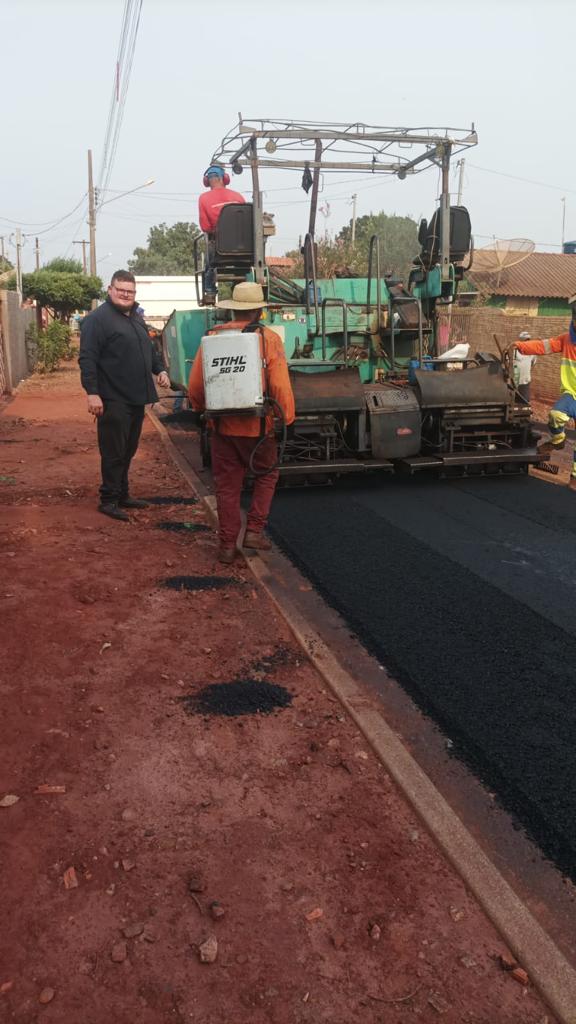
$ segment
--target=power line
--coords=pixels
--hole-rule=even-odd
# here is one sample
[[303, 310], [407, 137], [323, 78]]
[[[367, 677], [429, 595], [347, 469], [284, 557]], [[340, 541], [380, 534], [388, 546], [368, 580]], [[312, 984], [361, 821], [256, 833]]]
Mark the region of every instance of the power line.
[[576, 190], [555, 185], [533, 179], [529, 179], [515, 175], [487, 168], [481, 167], [472, 163], [468, 162], [466, 166], [488, 173], [518, 181], [558, 191], [576, 194]]
[[83, 209], [82, 214], [79, 220], [74, 228], [71, 238], [67, 247], [64, 254], [64, 257], [67, 258], [72, 249], [73, 245], [73, 240], [78, 231], [83, 223], [85, 223], [88, 215], [88, 205], [87, 202]]
[[[8, 218], [0, 217], [0, 221], [17, 226], [29, 226], [35, 229], [35, 227], [42, 227], [45, 225], [50, 225], [49, 230], [57, 226], [69, 217], [73, 215], [80, 206], [85, 197], [85, 193], [73, 209], [61, 217], [43, 222], [29, 222], [22, 220], [15, 220]], [[36, 232], [35, 230], [29, 233], [33, 234], [37, 233], [40, 234], [47, 233], [44, 231], [40, 231]]]
[[86, 197], [84, 194], [78, 204], [68, 214], [54, 222], [49, 228], [24, 234], [25, 238], [35, 234], [39, 236], [49, 234], [58, 228], [62, 223], [70, 218], [81, 206], [84, 202]]
[[113, 89], [104, 145], [102, 163], [99, 176], [98, 193], [107, 190], [117, 150], [124, 113], [140, 20], [143, 0], [125, 0], [125, 5], [115, 72]]
[[127, 35], [127, 31], [132, 0], [126, 0], [125, 4], [117, 57], [115, 68], [113, 84], [103, 150], [102, 162], [99, 175], [99, 180], [103, 180], [107, 165], [109, 156], [110, 145], [112, 137], [114, 121], [114, 117], [119, 96], [118, 89], [120, 73], [123, 64]]

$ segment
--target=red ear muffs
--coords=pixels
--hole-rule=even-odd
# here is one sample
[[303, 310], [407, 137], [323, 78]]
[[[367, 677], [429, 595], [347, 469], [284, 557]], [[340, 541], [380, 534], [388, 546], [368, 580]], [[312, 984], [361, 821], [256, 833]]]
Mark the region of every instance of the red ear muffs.
[[[230, 177], [228, 173], [224, 172], [223, 181], [225, 187], [230, 183]], [[203, 183], [204, 187], [209, 188], [209, 180], [207, 175], [205, 174], [203, 178]]]

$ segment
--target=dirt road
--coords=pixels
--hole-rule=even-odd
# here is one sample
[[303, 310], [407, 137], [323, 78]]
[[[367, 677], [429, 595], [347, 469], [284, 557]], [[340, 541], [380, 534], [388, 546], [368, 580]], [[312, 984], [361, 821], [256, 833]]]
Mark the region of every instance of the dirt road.
[[[412, 1019], [462, 1024], [554, 1024], [538, 996], [496, 962], [507, 951], [309, 663], [242, 561], [232, 568], [220, 589], [209, 589], [223, 573], [215, 561], [216, 542], [200, 504], [177, 502], [193, 499], [148, 422], [133, 470], [133, 494], [164, 499], [126, 524], [111, 522], [95, 512], [98, 453], [75, 371], [69, 368], [46, 380], [32, 379], [0, 413], [0, 689], [3, 739], [0, 757], [0, 866], [3, 912], [0, 933], [0, 1020], [62, 1024], [163, 1024], [172, 1020], [200, 1024], [356, 1024], [401, 1024]], [[271, 713], [229, 714], [264, 681], [285, 705]], [[167, 576], [200, 576], [202, 589], [181, 592], [164, 586]], [[224, 716], [197, 702], [204, 687], [237, 682], [227, 700], [221, 688], [208, 693]], [[181, 530], [160, 528], [163, 523], [187, 523]]]

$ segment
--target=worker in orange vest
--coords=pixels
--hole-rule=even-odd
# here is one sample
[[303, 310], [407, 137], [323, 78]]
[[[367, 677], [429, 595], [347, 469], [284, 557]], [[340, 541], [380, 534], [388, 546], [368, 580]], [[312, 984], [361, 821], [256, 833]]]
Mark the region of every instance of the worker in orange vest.
[[[566, 439], [566, 426], [571, 419], [576, 423], [576, 295], [569, 300], [572, 307], [572, 319], [568, 331], [564, 334], [548, 339], [535, 339], [515, 342], [512, 347], [522, 354], [538, 356], [561, 352], [562, 358], [560, 370], [561, 396], [549, 412], [548, 421], [550, 438], [539, 445], [538, 451], [545, 458], [565, 447]], [[576, 447], [569, 483], [569, 489], [576, 491]]]
[[[219, 519], [219, 561], [229, 564], [234, 561], [241, 524], [241, 492], [245, 476], [251, 465], [255, 472], [253, 492], [242, 547], [251, 550], [268, 550], [271, 546], [264, 532], [279, 475], [278, 462], [278, 449], [274, 435], [274, 419], [272, 413], [267, 413], [264, 421], [257, 415], [223, 415], [210, 422], [212, 467]], [[287, 427], [294, 422], [295, 404], [283, 344], [278, 334], [268, 327], [258, 324], [263, 337], [263, 351], [266, 379], [265, 393], [280, 406]], [[235, 319], [213, 329], [210, 334], [224, 330], [240, 331], [257, 322], [265, 305], [262, 286], [251, 282], [236, 284], [231, 299], [219, 302], [217, 307], [234, 311]], [[192, 409], [203, 413], [206, 407], [201, 345], [196, 355], [189, 378], [188, 393]]]

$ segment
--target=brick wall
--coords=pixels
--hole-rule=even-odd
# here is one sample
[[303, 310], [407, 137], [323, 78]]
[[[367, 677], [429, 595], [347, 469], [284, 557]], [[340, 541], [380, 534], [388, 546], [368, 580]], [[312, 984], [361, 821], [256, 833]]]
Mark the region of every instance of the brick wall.
[[[506, 314], [501, 310], [488, 307], [472, 307], [468, 309], [454, 309], [450, 318], [450, 345], [462, 341], [467, 341], [470, 345], [471, 354], [480, 351], [499, 352], [493, 335], [497, 336], [501, 346], [505, 347], [518, 338], [519, 332], [526, 331], [534, 338], [549, 338], [567, 332], [569, 324], [569, 317], [514, 315]], [[555, 401], [559, 395], [560, 385], [560, 354], [553, 354], [538, 359], [533, 369], [532, 378], [532, 396], [545, 402]]]

